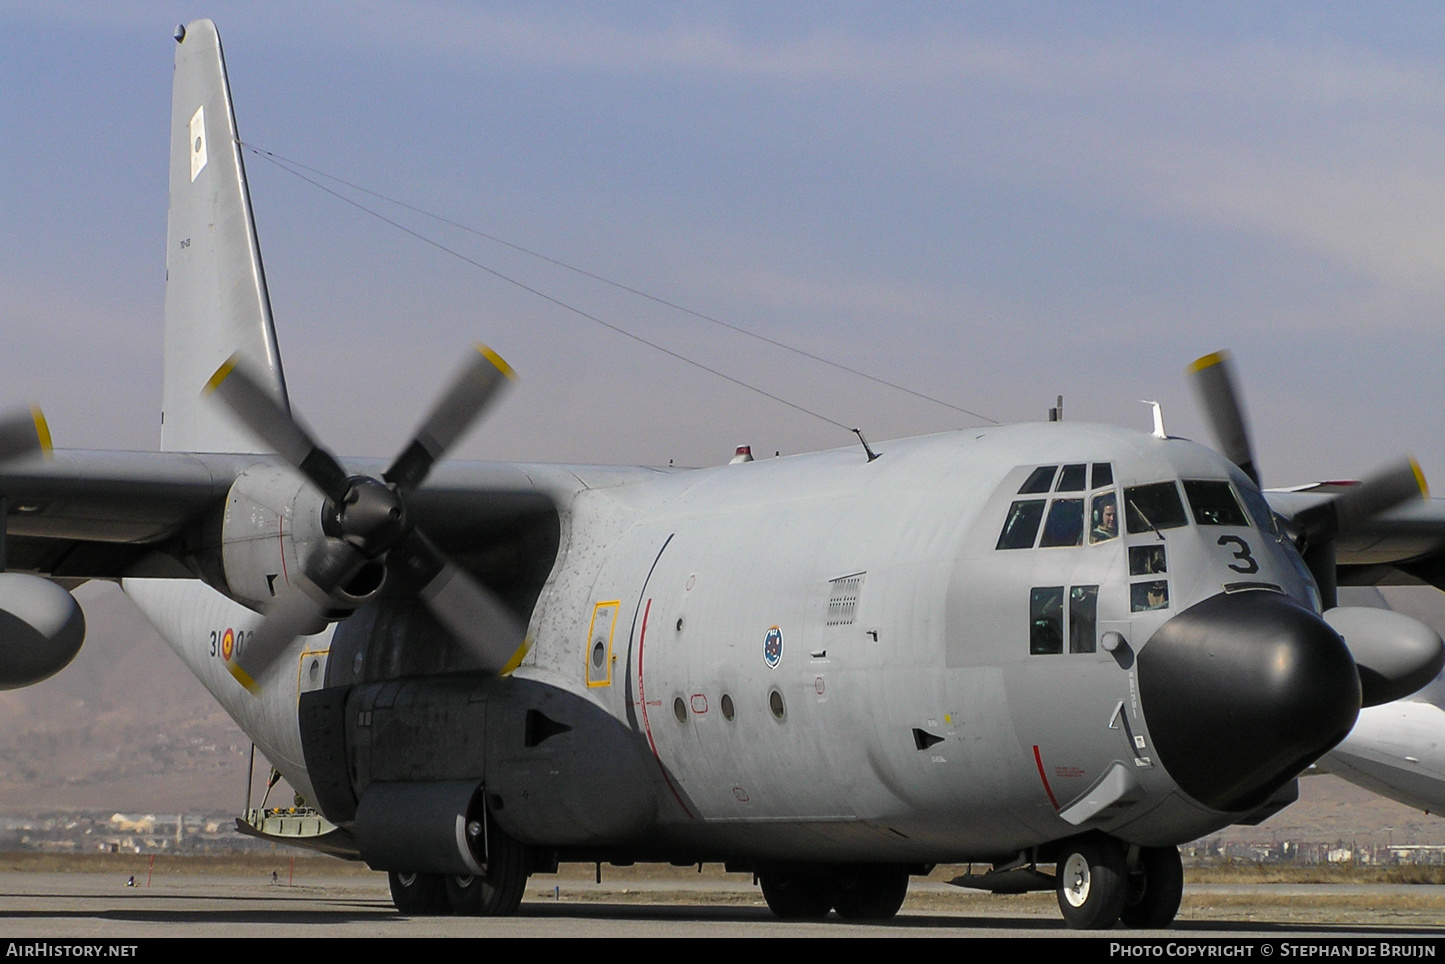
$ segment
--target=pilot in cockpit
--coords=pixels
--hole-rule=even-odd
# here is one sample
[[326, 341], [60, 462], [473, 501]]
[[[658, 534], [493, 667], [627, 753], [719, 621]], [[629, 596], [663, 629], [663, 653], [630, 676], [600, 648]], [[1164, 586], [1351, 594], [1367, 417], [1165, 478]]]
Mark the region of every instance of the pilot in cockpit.
[[1091, 512], [1092, 522], [1090, 542], [1097, 543], [1114, 539], [1118, 534], [1117, 508], [1114, 493], [1108, 493], [1094, 498]]

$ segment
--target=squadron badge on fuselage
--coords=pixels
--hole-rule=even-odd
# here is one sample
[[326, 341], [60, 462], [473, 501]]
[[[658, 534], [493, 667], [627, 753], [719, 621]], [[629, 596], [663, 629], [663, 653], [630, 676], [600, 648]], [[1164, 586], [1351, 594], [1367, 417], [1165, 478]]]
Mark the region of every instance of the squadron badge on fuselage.
[[765, 637], [763, 649], [763, 658], [768, 667], [775, 669], [779, 665], [783, 649], [783, 637], [780, 628], [774, 624], [768, 631]]

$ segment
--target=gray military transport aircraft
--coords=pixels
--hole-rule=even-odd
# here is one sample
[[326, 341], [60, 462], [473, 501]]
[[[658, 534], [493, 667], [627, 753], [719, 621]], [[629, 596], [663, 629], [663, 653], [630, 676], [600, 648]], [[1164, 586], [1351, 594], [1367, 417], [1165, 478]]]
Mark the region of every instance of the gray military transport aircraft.
[[250, 810], [242, 830], [356, 859], [386, 872], [402, 913], [512, 914], [530, 874], [554, 871], [559, 861], [719, 863], [756, 874], [769, 907], [781, 918], [888, 918], [900, 909], [910, 878], [941, 862], [973, 864], [955, 884], [1004, 892], [1053, 889], [1072, 927], [1167, 926], [1182, 900], [1179, 843], [1274, 812], [1294, 799], [1297, 775], [1349, 733], [1361, 708], [1409, 694], [1441, 669], [1441, 638], [1402, 615], [1335, 606], [1336, 574], [1360, 559], [1441, 584], [1445, 507], [1419, 500], [1424, 481], [1410, 462], [1359, 485], [1271, 502], [1260, 491], [1226, 359], [1202, 358], [1195, 375], [1224, 440], [1224, 455], [1182, 439], [1105, 426], [1054, 422], [968, 430], [857, 448], [693, 470], [440, 461], [513, 374], [490, 349], [476, 351], [393, 463], [333, 458], [290, 414], [217, 32], [205, 19], [176, 30], [166, 288], [162, 452], [57, 451], [43, 462], [44, 421], [28, 412], [1, 427], [8, 570], [0, 576], [0, 677], [15, 687], [58, 672], [81, 644], [85, 622], [67, 589], [87, 579], [116, 579], [182, 659], [312, 808], [307, 815]]

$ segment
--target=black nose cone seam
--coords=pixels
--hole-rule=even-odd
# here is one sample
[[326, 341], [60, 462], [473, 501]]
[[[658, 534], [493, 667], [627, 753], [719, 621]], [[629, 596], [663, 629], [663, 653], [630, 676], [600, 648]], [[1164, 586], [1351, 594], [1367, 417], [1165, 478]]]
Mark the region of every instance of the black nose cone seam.
[[1276, 592], [1251, 591], [1213, 596], [1176, 615], [1158, 629], [1138, 654], [1138, 677], [1142, 707], [1158, 759], [1181, 789], [1204, 805], [1223, 812], [1245, 812], [1257, 808], [1308, 765], [1343, 739], [1354, 725], [1362, 701], [1357, 669], [1343, 640], [1318, 615]]

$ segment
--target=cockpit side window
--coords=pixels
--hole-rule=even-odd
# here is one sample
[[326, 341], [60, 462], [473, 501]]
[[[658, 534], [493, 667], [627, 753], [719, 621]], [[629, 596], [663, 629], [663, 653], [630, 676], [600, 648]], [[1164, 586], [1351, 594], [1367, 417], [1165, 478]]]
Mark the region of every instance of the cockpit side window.
[[1030, 655], [1058, 654], [1063, 652], [1063, 614], [1064, 586], [1032, 588], [1030, 594]]
[[1059, 492], [1074, 492], [1083, 491], [1086, 487], [1086, 464], [1071, 464], [1063, 466], [1056, 489]]
[[1135, 583], [1131, 585], [1131, 612], [1146, 612], [1169, 608], [1168, 584], [1166, 579], [1156, 581]]
[[1097, 605], [1099, 586], [1095, 585], [1071, 587], [1069, 597], [1069, 636], [1071, 653], [1092, 653], [1096, 651], [1097, 629]]
[[1091, 515], [1090, 544], [1099, 543], [1116, 538], [1119, 532], [1116, 495], [1113, 491], [1094, 496], [1092, 503]]
[[1187, 480], [1182, 483], [1197, 526], [1248, 526], [1248, 521], [1233, 494], [1229, 483], [1224, 481]]
[[1125, 488], [1125, 507], [1126, 523], [1129, 534], [1146, 534], [1154, 530], [1161, 530], [1186, 526], [1187, 520], [1177, 487], [1172, 481]]
[[1257, 489], [1247, 486], [1241, 486], [1240, 494], [1257, 527], [1265, 532], [1278, 536], [1279, 531], [1275, 516], [1267, 501]]
[[1012, 503], [1009, 514], [996, 546], [997, 549], [1025, 549], [1032, 548], [1043, 514], [1045, 505], [1045, 500], [1022, 500]]
[[1039, 494], [1049, 492], [1051, 488], [1056, 466], [1043, 466], [1033, 470], [1019, 490], [1019, 494]]

